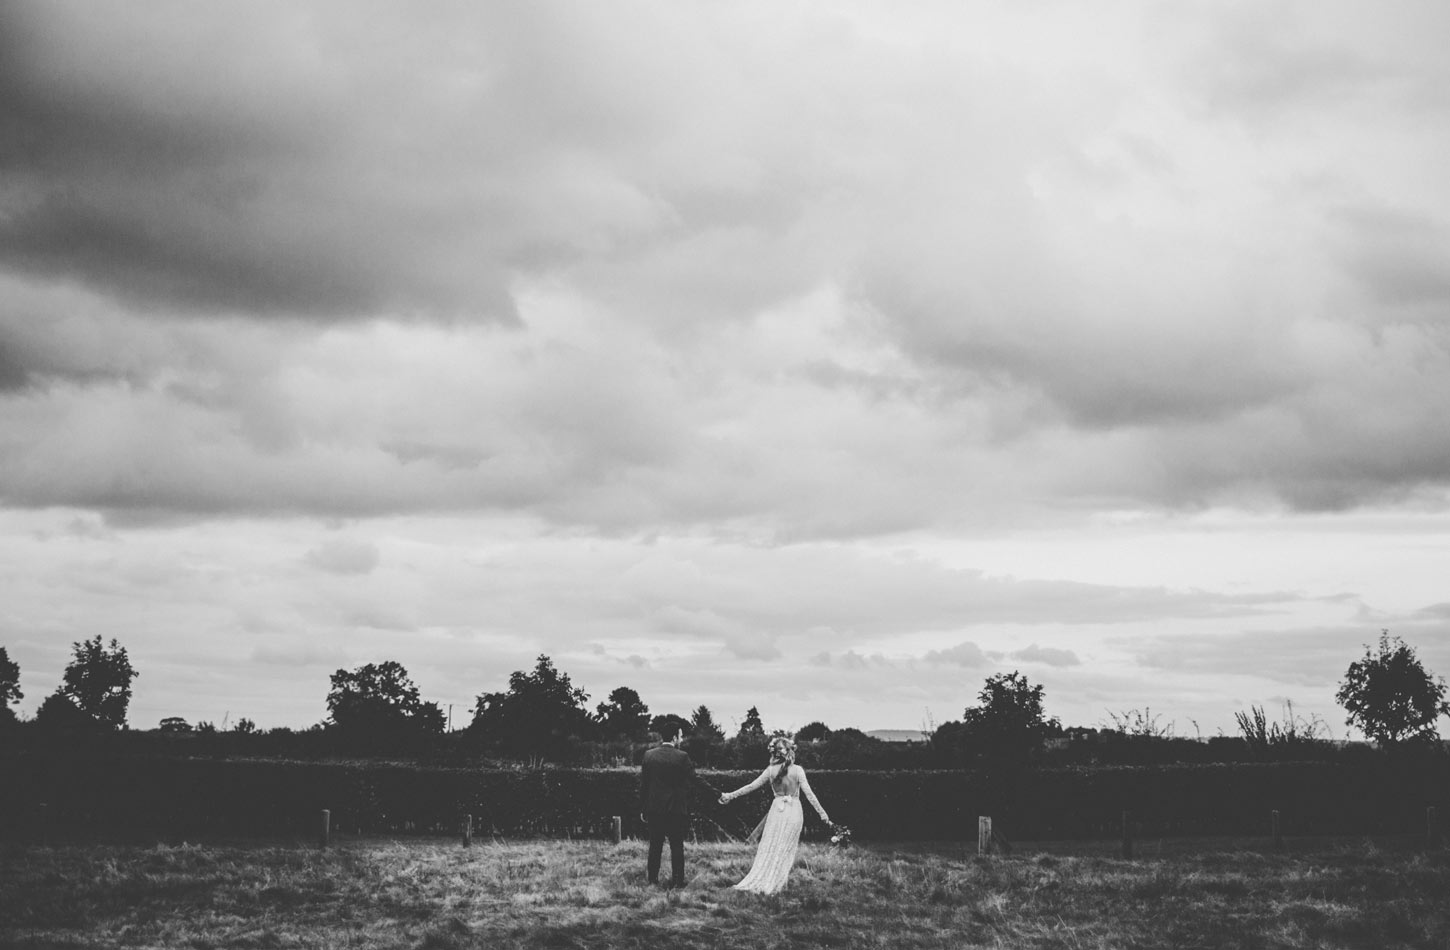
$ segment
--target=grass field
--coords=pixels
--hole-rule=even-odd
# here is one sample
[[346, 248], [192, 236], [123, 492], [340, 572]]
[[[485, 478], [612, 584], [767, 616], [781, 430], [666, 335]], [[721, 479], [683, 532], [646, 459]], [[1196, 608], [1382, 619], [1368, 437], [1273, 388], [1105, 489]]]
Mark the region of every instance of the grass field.
[[1297, 845], [1284, 855], [1197, 841], [1198, 850], [1170, 845], [1128, 861], [1103, 853], [1103, 846], [1020, 846], [1015, 856], [978, 858], [955, 846], [856, 847], [842, 852], [807, 843], [786, 892], [767, 899], [728, 890], [748, 867], [751, 851], [743, 844], [698, 845], [688, 849], [688, 887], [674, 892], [644, 886], [644, 843], [549, 842], [460, 844], [438, 840], [363, 841], [321, 850], [300, 846], [11, 846], [0, 850], [0, 940], [5, 947], [420, 948], [848, 947], [1203, 948], [1450, 948], [1450, 854], [1388, 848], [1366, 841]]

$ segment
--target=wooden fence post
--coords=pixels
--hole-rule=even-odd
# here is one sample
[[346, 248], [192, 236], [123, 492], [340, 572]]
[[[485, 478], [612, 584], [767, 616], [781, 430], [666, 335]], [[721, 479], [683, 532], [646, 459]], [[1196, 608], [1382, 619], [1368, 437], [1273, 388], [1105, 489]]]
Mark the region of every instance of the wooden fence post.
[[614, 844], [619, 845], [622, 839], [622, 816], [613, 816], [612, 821], [612, 840]]
[[473, 833], [473, 820], [471, 814], [465, 814], [462, 819], [461, 835], [463, 847], [470, 847]]
[[321, 848], [327, 848], [329, 844], [330, 834], [330, 809], [322, 809], [321, 814], [320, 843]]
[[1130, 860], [1133, 856], [1133, 835], [1131, 817], [1131, 813], [1125, 809], [1122, 813], [1122, 857]]
[[990, 816], [979, 816], [978, 823], [978, 835], [977, 852], [979, 856], [989, 854], [991, 849], [992, 829], [992, 820]]
[[1283, 850], [1284, 846], [1281, 829], [1280, 813], [1278, 809], [1271, 812], [1271, 825], [1273, 844], [1274, 850]]

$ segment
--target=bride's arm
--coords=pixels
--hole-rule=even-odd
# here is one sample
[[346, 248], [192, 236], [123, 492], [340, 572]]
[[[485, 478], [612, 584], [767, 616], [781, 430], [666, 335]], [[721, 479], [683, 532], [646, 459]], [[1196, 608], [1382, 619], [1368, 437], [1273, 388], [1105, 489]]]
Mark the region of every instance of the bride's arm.
[[762, 787], [769, 779], [770, 770], [768, 767], [752, 782], [732, 792], [722, 793], [719, 800], [723, 803]]
[[830, 819], [814, 793], [810, 785], [803, 769], [800, 770], [800, 779], [801, 783], [800, 790], [818, 814], [824, 823], [830, 825]]

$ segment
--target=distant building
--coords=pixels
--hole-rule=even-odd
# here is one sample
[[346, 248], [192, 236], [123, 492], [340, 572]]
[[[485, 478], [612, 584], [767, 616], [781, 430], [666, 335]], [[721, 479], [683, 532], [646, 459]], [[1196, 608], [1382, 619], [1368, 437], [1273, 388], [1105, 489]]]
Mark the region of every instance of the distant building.
[[920, 730], [884, 729], [865, 732], [867, 736], [886, 742], [897, 743], [904, 743], [925, 742], [929, 740], [930, 734]]

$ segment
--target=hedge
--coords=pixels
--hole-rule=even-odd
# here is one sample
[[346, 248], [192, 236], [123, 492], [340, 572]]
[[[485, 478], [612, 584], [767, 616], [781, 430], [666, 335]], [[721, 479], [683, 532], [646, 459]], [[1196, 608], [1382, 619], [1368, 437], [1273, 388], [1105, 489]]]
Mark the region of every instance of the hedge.
[[[0, 757], [0, 837], [26, 839], [37, 835], [41, 802], [50, 835], [202, 837], [314, 837], [322, 809], [330, 809], [333, 832], [456, 834], [462, 814], [472, 815], [476, 836], [606, 837], [620, 815], [626, 836], [639, 835], [637, 770], [489, 770], [366, 763], [25, 754]], [[814, 771], [810, 783], [835, 821], [849, 824], [858, 840], [969, 840], [975, 838], [977, 815], [992, 815], [994, 826], [1016, 840], [1106, 837], [1119, 833], [1126, 809], [1143, 835], [1267, 835], [1270, 810], [1279, 810], [1284, 834], [1407, 834], [1423, 832], [1426, 806], [1437, 806], [1450, 821], [1450, 768], [1443, 757], [1415, 762], [1234, 764], [1052, 769], [993, 775], [978, 771]], [[742, 837], [765, 812], [767, 791], [723, 806], [697, 794], [694, 832], [702, 838]], [[743, 786], [758, 772], [700, 772], [702, 779], [721, 791]], [[807, 806], [806, 834], [820, 836], [825, 831]]]

